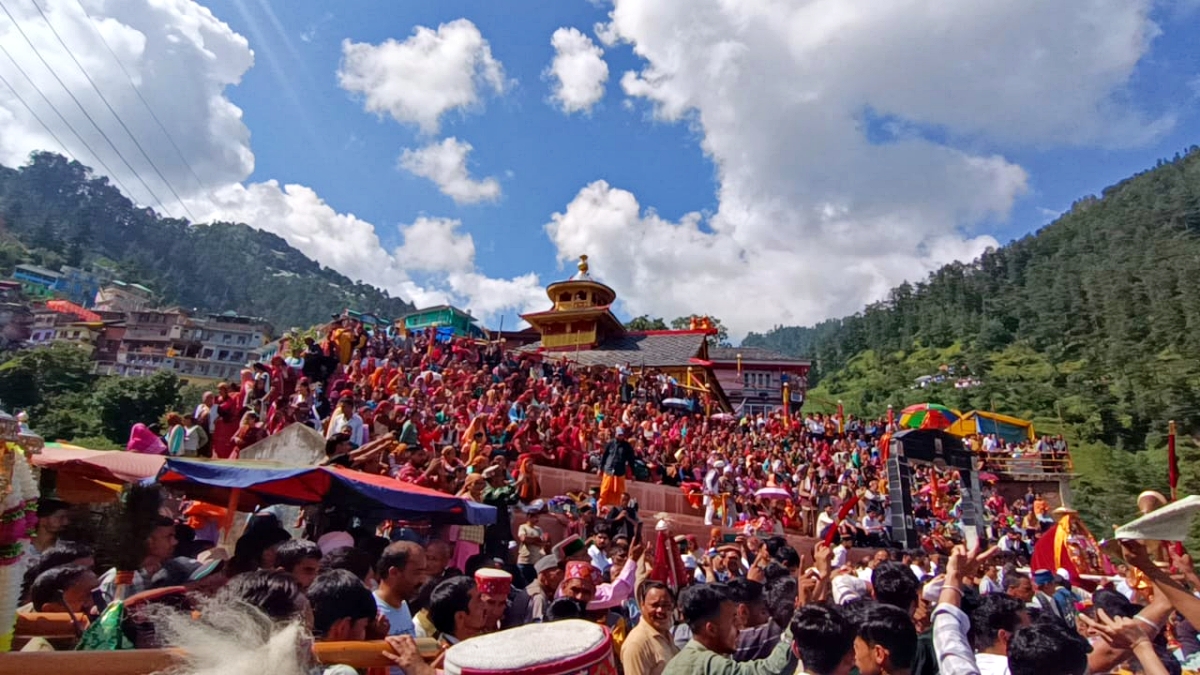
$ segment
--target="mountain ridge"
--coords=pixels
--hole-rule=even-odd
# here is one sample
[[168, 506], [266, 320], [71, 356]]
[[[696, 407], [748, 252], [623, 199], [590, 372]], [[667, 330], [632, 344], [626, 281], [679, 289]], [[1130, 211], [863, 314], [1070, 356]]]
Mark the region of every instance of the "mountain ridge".
[[90, 168], [51, 152], [34, 152], [28, 163], [18, 168], [0, 167], [0, 213], [4, 229], [19, 242], [0, 243], [0, 272], [8, 273], [17, 262], [32, 262], [55, 269], [64, 264], [79, 266], [99, 263], [109, 267], [122, 280], [144, 284], [160, 295], [162, 303], [216, 312], [230, 310], [269, 319], [278, 331], [317, 324], [347, 308], [393, 318], [412, 310], [414, 305], [375, 287], [351, 279], [306, 256], [276, 234], [241, 223], [215, 222], [202, 225], [160, 216], [150, 209], [137, 207], [102, 176], [94, 176]]

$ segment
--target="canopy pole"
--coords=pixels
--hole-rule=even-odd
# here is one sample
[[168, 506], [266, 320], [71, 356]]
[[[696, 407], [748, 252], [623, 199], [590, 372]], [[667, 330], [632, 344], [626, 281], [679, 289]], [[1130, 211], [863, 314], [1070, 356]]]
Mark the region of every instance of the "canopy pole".
[[229, 498], [226, 507], [226, 512], [220, 527], [221, 533], [222, 544], [229, 545], [233, 540], [233, 532], [235, 519], [238, 512], [238, 507], [240, 500], [241, 488], [232, 488], [229, 494]]

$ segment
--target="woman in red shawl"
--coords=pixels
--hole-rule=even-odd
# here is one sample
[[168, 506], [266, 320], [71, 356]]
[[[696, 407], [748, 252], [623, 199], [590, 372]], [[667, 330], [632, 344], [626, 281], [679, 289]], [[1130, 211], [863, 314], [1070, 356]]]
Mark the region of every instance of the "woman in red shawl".
[[266, 438], [267, 434], [260, 423], [259, 416], [252, 411], [247, 411], [243, 416], [239, 427], [231, 439], [233, 450], [231, 458], [238, 459], [243, 450]]
[[240, 392], [231, 394], [231, 386], [227, 383], [219, 383], [218, 388], [218, 394], [215, 401], [215, 406], [217, 411], [212, 438], [212, 450], [214, 458], [225, 459], [230, 457], [233, 452], [232, 438], [238, 428], [240, 420], [238, 416], [242, 409]]

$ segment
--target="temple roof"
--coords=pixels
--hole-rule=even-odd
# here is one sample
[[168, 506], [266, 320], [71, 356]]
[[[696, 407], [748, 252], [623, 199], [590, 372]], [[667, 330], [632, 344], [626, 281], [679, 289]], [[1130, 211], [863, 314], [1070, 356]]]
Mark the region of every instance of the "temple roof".
[[804, 364], [811, 364], [811, 359], [790, 356], [769, 349], [753, 347], [710, 347], [708, 351], [710, 360], [716, 362], [735, 362], [740, 354], [743, 362], [780, 362]]
[[[629, 333], [606, 340], [596, 347], [574, 351], [569, 349], [544, 352], [551, 355], [565, 357], [584, 365], [597, 365], [617, 367], [628, 363], [634, 367], [682, 367], [691, 365], [691, 359], [696, 358], [702, 353], [706, 336], [702, 331], [669, 331], [664, 332]], [[541, 341], [518, 348], [522, 352], [537, 352], [541, 347]]]

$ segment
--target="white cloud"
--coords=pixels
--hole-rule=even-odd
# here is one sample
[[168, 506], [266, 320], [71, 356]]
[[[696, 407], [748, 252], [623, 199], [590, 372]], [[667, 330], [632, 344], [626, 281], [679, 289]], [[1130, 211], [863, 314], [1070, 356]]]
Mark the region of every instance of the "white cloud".
[[[254, 159], [241, 111], [224, 96], [225, 88], [237, 84], [255, 60], [246, 40], [198, 4], [185, 0], [84, 2], [91, 19], [74, 0], [40, 2], [48, 18], [124, 121], [139, 134], [139, 141], [174, 189], [183, 196], [203, 191], [205, 186], [242, 180], [254, 170]], [[93, 128], [9, 20], [0, 21], [0, 42], [49, 100], [49, 106], [6, 57], [0, 61], [0, 73], [67, 147], [59, 146], [7, 87], [0, 87], [0, 113], [6, 117], [0, 140], [0, 162], [11, 166], [23, 163], [29, 152], [40, 149], [66, 152], [102, 173], [101, 161], [84, 147], [89, 145], [112, 170], [112, 178], [127, 187], [130, 198], [158, 207], [151, 193], [160, 198], [167, 213], [182, 217], [184, 211], [92, 91], [88, 81], [30, 3], [11, 3], [7, 6], [39, 52], [68, 87], [80, 99], [150, 189], [146, 189]], [[141, 92], [192, 167], [184, 163], [138, 99], [98, 32], [139, 84]], [[83, 138], [81, 142], [54, 113], [57, 108]]]
[[575, 28], [559, 28], [553, 33], [551, 43], [555, 50], [555, 56], [546, 73], [552, 80], [552, 97], [565, 113], [588, 112], [603, 96], [609, 73], [608, 65], [603, 58], [603, 50], [588, 37]]
[[[599, 36], [627, 44], [644, 65], [620, 78], [628, 100], [650, 103], [657, 120], [691, 124], [716, 168], [718, 206], [713, 213], [665, 220], [621, 186], [598, 181], [584, 187], [546, 227], [562, 261], [587, 252], [597, 273], [617, 289], [631, 314], [676, 315], [703, 311], [720, 317], [738, 334], [780, 323], [803, 324], [855, 311], [904, 279], [916, 279], [949, 260], [973, 258], [996, 240], [972, 231], [1006, 215], [1029, 182], [1025, 171], [988, 147], [1138, 144], [1160, 136], [1174, 121], [1149, 118], [1124, 102], [1123, 89], [1159, 28], [1149, 18], [1151, 0], [1097, 0], [1088, 3], [900, 1], [867, 7], [835, 0], [753, 3], [718, 0], [617, 0]], [[885, 143], [870, 142], [867, 131], [878, 120], [904, 132]]]
[[475, 247], [472, 238], [459, 232], [460, 222], [452, 219], [423, 217], [400, 229], [404, 242], [394, 253], [394, 257], [408, 270], [428, 272], [469, 272], [474, 265]]
[[434, 181], [442, 193], [452, 198], [457, 203], [466, 204], [497, 200], [501, 194], [501, 186], [496, 178], [490, 177], [478, 181], [471, 179], [467, 164], [468, 156], [473, 148], [470, 143], [451, 137], [416, 150], [405, 148], [399, 160], [399, 166], [415, 175]]
[[[88, 16], [75, 0], [42, 0], [41, 4], [57, 30], [199, 222], [224, 221], [243, 222], [277, 234], [307, 255], [353, 279], [375, 284], [422, 306], [450, 301], [472, 309], [483, 318], [510, 308], [525, 309], [537, 283], [536, 274], [493, 280], [475, 269], [474, 244], [469, 234], [456, 231], [459, 222], [422, 219], [402, 229], [407, 246], [390, 253], [383, 247], [375, 225], [329, 205], [310, 187], [273, 181], [246, 183], [255, 163], [242, 113], [226, 96], [227, 87], [238, 84], [255, 59], [248, 41], [192, 0], [82, 0]], [[8, 5], [39, 51], [86, 106], [172, 215], [183, 216], [183, 210], [95, 96], [86, 80], [29, 2]], [[154, 205], [154, 200], [91, 128], [10, 22], [0, 21], [0, 41], [112, 170], [112, 176], [129, 188], [127, 195], [139, 203]], [[12, 167], [23, 163], [31, 151], [45, 149], [63, 151], [7, 87], [0, 86], [0, 162]], [[0, 71], [78, 159], [102, 174], [108, 174], [6, 59], [2, 59]], [[95, 33], [102, 33], [188, 161], [185, 165], [138, 98], [116, 61]], [[483, 43], [473, 48], [479, 73], [491, 87], [502, 88], [502, 72]], [[456, 22], [439, 28], [439, 35], [452, 42], [472, 42], [470, 22]], [[442, 64], [434, 57], [423, 65], [436, 71]]]
[[343, 59], [338, 72], [339, 84], [347, 91], [362, 96], [366, 111], [382, 115], [386, 113], [398, 122], [417, 124], [424, 133], [437, 133], [442, 115], [452, 110], [467, 110], [480, 105], [482, 89], [501, 94], [509, 87], [502, 64], [493, 57], [489, 43], [470, 20], [460, 19], [439, 25], [436, 31], [420, 25], [403, 43], [392, 39], [376, 45], [343, 40]]

